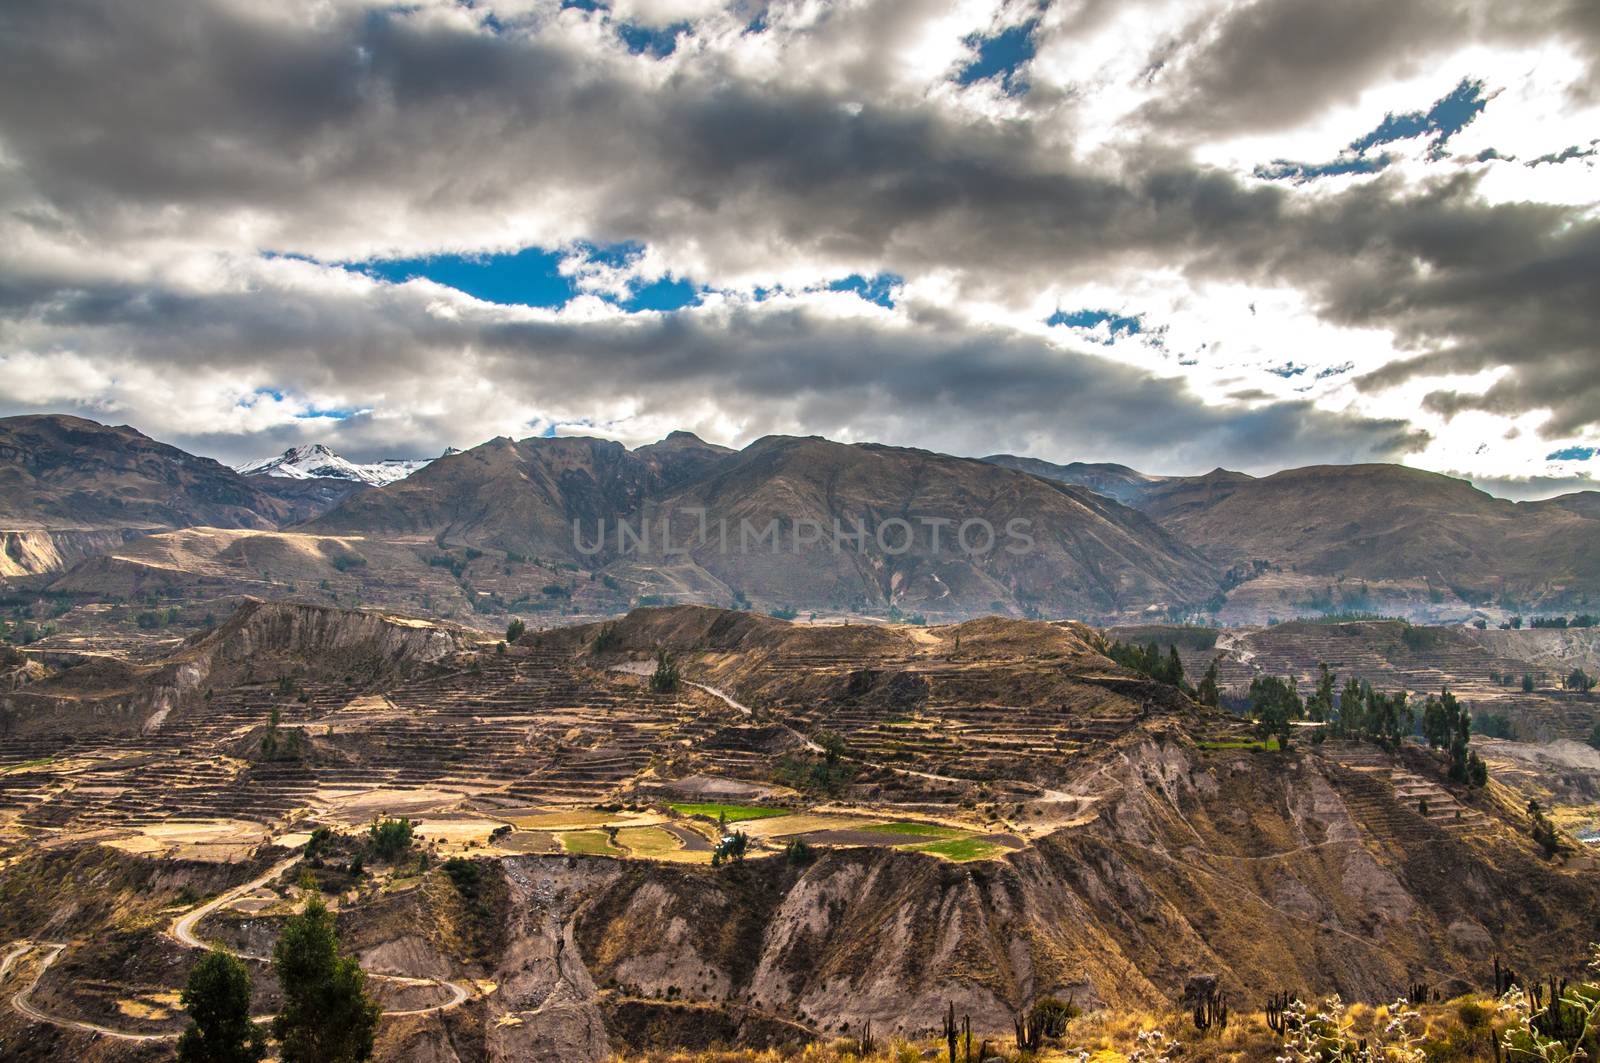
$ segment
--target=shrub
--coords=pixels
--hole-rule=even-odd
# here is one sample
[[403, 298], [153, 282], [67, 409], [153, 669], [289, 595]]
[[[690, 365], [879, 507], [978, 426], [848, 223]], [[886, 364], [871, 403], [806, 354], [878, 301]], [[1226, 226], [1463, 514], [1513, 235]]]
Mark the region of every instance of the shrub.
[[414, 835], [414, 824], [407, 818], [375, 819], [369, 830], [369, 834], [373, 848], [380, 857], [391, 862], [395, 860], [412, 846]]

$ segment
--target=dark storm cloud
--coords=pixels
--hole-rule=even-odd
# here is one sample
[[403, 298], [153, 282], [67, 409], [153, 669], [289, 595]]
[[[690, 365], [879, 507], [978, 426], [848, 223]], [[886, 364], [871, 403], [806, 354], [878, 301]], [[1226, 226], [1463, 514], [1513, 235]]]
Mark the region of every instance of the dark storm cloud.
[[[149, 358], [163, 353], [173, 373], [222, 365], [270, 378], [286, 392], [336, 385], [379, 392], [398, 374], [446, 363], [454, 375], [492, 378], [497, 390], [557, 417], [596, 407], [622, 393], [633, 397], [642, 415], [670, 419], [712, 397], [746, 418], [745, 440], [776, 428], [971, 452], [996, 445], [1051, 457], [1116, 455], [1167, 471], [1202, 471], [1218, 463], [1262, 469], [1261, 461], [1390, 460], [1418, 448], [1426, 439], [1400, 422], [1329, 413], [1300, 401], [1249, 407], [1205, 405], [1179, 381], [1159, 379], [1117, 362], [1069, 351], [1002, 329], [962, 328], [938, 310], [913, 313], [910, 327], [884, 329], [872, 318], [834, 317], [807, 306], [765, 304], [593, 321], [518, 318], [481, 305], [449, 317], [432, 312], [427, 288], [383, 285], [373, 297], [356, 299], [337, 293], [257, 289], [247, 294], [153, 300], [137, 289], [86, 293], [54, 310], [64, 321], [87, 308], [77, 324]], [[458, 439], [456, 425], [421, 417], [388, 426], [361, 415], [317, 428], [359, 457], [429, 454]], [[235, 460], [283, 449], [303, 438], [286, 426], [241, 451], [223, 437], [193, 434], [177, 440]]]
[[[1513, 371], [1487, 395], [1432, 399], [1433, 407], [1555, 408], [1564, 431], [1597, 424], [1596, 322], [1596, 224], [1569, 207], [1485, 205], [1467, 177], [1416, 190], [1386, 178], [1315, 200], [1195, 164], [1181, 144], [1209, 130], [1270, 127], [1301, 119], [1400, 65], [1472, 36], [1597, 33], [1591, 5], [1538, 4], [1501, 18], [1474, 4], [1261, 0], [1219, 13], [1158, 75], [1175, 89], [1144, 115], [1155, 133], [1090, 166], [1033, 121], [981, 119], [928, 98], [899, 96], [874, 53], [935, 4], [875, 5], [830, 15], [791, 46], [834, 56], [826, 77], [752, 79], [716, 53], [645, 76], [620, 42], [551, 31], [556, 5], [496, 32], [432, 11], [290, 7], [102, 0], [14, 0], [0, 15], [0, 230], [140, 272], [175, 246], [242, 255], [268, 250], [334, 258], [516, 245], [531, 232], [605, 242], [632, 240], [702, 263], [701, 284], [795, 262], [834, 262], [911, 277], [944, 271], [964, 294], [1008, 299], [1123, 267], [1179, 269], [1195, 279], [1295, 285], [1330, 322], [1394, 329], [1413, 357], [1362, 378], [1368, 389], [1427, 374], [1510, 364]], [[874, 420], [909, 443], [927, 438], [927, 408], [946, 409], [974, 435], [1003, 431], [1149, 455], [1215, 453], [1199, 465], [1394, 455], [1416, 444], [1400, 424], [1327, 413], [1303, 403], [1205, 407], [1175, 383], [951, 318], [939, 329], [925, 315], [905, 328], [754, 310], [629, 324], [551, 325], [437, 318], [397, 289], [284, 296], [247, 277], [227, 291], [72, 276], [59, 255], [0, 258], [0, 330], [169, 365], [263, 370], [268, 358], [290, 367], [302, 386], [351, 394], [440, 375], [440, 365], [483, 366], [534, 395], [598, 395], [595, 373], [648, 404], [743, 398], [827, 432]], [[1064, 407], [1075, 422], [1051, 428]]]
[[1189, 25], [1182, 37], [1195, 43], [1177, 50], [1178, 60], [1168, 64], [1163, 80], [1174, 88], [1170, 97], [1147, 106], [1145, 114], [1153, 123], [1192, 138], [1225, 131], [1281, 129], [1310, 117], [1331, 104], [1351, 102], [1375, 75], [1392, 72], [1396, 66], [1462, 41], [1471, 27], [1469, 4], [1439, 0], [1339, 0], [1254, 0], [1219, 16], [1209, 12]]

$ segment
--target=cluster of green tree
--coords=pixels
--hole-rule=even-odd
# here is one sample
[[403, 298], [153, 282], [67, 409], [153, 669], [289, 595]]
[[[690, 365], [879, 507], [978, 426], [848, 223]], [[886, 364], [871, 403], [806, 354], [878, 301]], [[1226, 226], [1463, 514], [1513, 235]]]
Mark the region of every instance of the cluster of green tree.
[[1471, 714], [1446, 687], [1438, 697], [1429, 694], [1424, 706], [1423, 717], [1423, 733], [1431, 749], [1448, 748], [1450, 757], [1449, 777], [1453, 781], [1479, 787], [1487, 784], [1488, 776], [1486, 764], [1469, 746], [1472, 729]]
[[1386, 693], [1375, 690], [1369, 682], [1359, 682], [1353, 677], [1349, 677], [1340, 695], [1338, 716], [1331, 722], [1334, 735], [1368, 739], [1393, 750], [1415, 728], [1415, 713], [1404, 690]]
[[374, 852], [385, 861], [393, 862], [410, 849], [413, 843], [415, 824], [407, 818], [375, 818], [369, 829], [369, 841]]
[[520, 619], [513, 619], [507, 626], [505, 637], [506, 644], [514, 644], [518, 642], [526, 632], [526, 623]]
[[663, 648], [657, 651], [655, 670], [650, 679], [650, 688], [653, 693], [662, 694], [676, 694], [681, 688], [681, 677], [678, 664]]
[[303, 756], [306, 748], [305, 736], [301, 728], [283, 730], [280, 725], [281, 717], [280, 709], [274, 705], [270, 711], [268, 726], [260, 739], [260, 757], [265, 760], [298, 760]]
[[1276, 737], [1282, 750], [1290, 748], [1290, 721], [1304, 718], [1304, 704], [1293, 681], [1272, 676], [1258, 676], [1253, 679], [1248, 693], [1250, 712], [1257, 723], [1257, 732], [1264, 738]]
[[436, 555], [426, 559], [429, 566], [447, 569], [451, 572], [452, 576], [458, 579], [465, 573], [468, 561], [449, 555]]
[[1490, 670], [1490, 681], [1503, 686], [1513, 686], [1519, 683], [1523, 692], [1530, 693], [1535, 690], [1536, 684], [1534, 676], [1528, 673], [1523, 673], [1519, 676], [1515, 673]]
[[339, 554], [331, 559], [330, 564], [338, 571], [342, 573], [353, 570], [367, 567], [368, 563], [366, 558], [358, 554], [350, 553], [348, 554]]
[[1558, 854], [1564, 847], [1554, 825], [1545, 814], [1543, 808], [1537, 799], [1530, 799], [1527, 809], [1532, 821], [1531, 836], [1548, 858]]
[[748, 848], [748, 836], [744, 831], [735, 830], [723, 835], [714, 849], [711, 860], [712, 867], [718, 867], [727, 862], [743, 862]]
[[1509, 718], [1502, 714], [1494, 714], [1484, 713], [1474, 718], [1474, 726], [1477, 733], [1487, 738], [1511, 739], [1515, 737], [1516, 731], [1515, 727]]
[[179, 1063], [258, 1063], [268, 1055], [268, 1032], [279, 1044], [278, 1058], [285, 1063], [355, 1063], [370, 1058], [382, 1009], [367, 993], [365, 973], [354, 958], [341, 956], [334, 918], [320, 898], [313, 895], [301, 913], [288, 919], [275, 945], [272, 962], [280, 987], [282, 1006], [268, 1028], [250, 1016], [251, 981], [248, 970], [238, 958], [223, 949], [213, 949], [194, 966], [180, 998], [191, 1020], [177, 1043]]
[[792, 621], [796, 619], [799, 614], [797, 610], [790, 606], [784, 605], [771, 611], [770, 615], [774, 618], [787, 621]]
[[1593, 628], [1600, 619], [1591, 614], [1579, 614], [1569, 619], [1564, 616], [1542, 617], [1535, 617], [1530, 622], [1530, 626], [1534, 628], [1552, 628], [1556, 629], [1577, 628]]
[[854, 777], [855, 768], [845, 760], [847, 746], [842, 736], [830, 729], [821, 729], [811, 736], [819, 754], [791, 754], [781, 759], [774, 769], [774, 782], [805, 792], [835, 793]]
[[1574, 668], [1570, 674], [1563, 679], [1563, 684], [1566, 689], [1586, 694], [1596, 686], [1596, 678], [1579, 668]]
[[141, 629], [149, 630], [178, 623], [181, 615], [180, 610], [176, 607], [170, 607], [165, 610], [144, 610], [136, 615], [136, 624]]
[[620, 647], [622, 639], [614, 623], [607, 623], [602, 626], [593, 643], [594, 652], [606, 652]]
[[904, 614], [897, 606], [891, 605], [888, 615], [889, 622], [900, 623], [906, 623], [918, 626], [924, 626], [928, 623], [925, 614], [919, 613]]
[[58, 632], [56, 624], [48, 623], [37, 625], [28, 622], [8, 623], [0, 620], [0, 639], [16, 645], [26, 646], [50, 637]]
[[1111, 643], [1105, 652], [1108, 657], [1118, 664], [1154, 680], [1177, 687], [1188, 693], [1190, 689], [1185, 681], [1183, 666], [1175, 645], [1169, 645], [1165, 654], [1154, 641], [1142, 646], [1136, 643], [1124, 643], [1119, 640]]

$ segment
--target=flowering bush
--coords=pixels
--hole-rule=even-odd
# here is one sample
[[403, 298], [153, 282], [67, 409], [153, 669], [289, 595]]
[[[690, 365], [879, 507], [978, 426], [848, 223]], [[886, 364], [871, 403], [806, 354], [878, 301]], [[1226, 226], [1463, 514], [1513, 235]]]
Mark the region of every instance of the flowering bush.
[[1293, 1000], [1285, 1011], [1285, 1043], [1276, 1063], [1427, 1063], [1422, 1046], [1424, 1027], [1420, 1014], [1401, 998], [1389, 1007], [1385, 1024], [1365, 1037], [1357, 1036], [1346, 1006], [1338, 994], [1324, 999], [1317, 1010], [1312, 1011], [1301, 1001]]

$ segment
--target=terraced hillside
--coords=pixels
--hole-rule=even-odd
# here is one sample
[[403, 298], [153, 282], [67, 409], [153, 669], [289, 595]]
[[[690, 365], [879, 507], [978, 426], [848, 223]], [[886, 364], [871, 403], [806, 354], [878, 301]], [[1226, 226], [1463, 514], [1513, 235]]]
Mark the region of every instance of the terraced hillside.
[[[55, 673], [11, 694], [0, 742], [0, 943], [0, 1040], [9, 1058], [162, 1059], [182, 1021], [173, 996], [201, 941], [224, 941], [247, 957], [263, 956], [309, 877], [338, 901], [341, 934], [374, 978], [384, 1008], [379, 1059], [588, 1060], [659, 1045], [788, 1044], [860, 1030], [927, 1032], [952, 1000], [981, 1032], [1010, 1032], [1013, 1014], [1044, 994], [1109, 1008], [1166, 1005], [1200, 971], [1250, 998], [1287, 985], [1375, 1001], [1419, 980], [1448, 991], [1478, 982], [1488, 956], [1537, 967], [1578, 962], [1600, 890], [1594, 863], [1576, 845], [1554, 860], [1538, 852], [1521, 798], [1496, 783], [1477, 791], [1449, 783], [1434, 754], [1334, 742], [1269, 753], [1234, 718], [1112, 664], [1096, 631], [1078, 624], [985, 620], [943, 627], [811, 625], [710, 608], [641, 609], [618, 621], [530, 634], [505, 648], [448, 625], [298, 603], [256, 603], [164, 659], [134, 664], [56, 660]], [[362, 847], [375, 815], [413, 818], [419, 849], [390, 861]], [[275, 1001], [269, 968], [253, 959], [259, 1007]], [[745, 853], [724, 863], [718, 849], [737, 832]]]

